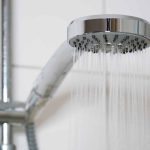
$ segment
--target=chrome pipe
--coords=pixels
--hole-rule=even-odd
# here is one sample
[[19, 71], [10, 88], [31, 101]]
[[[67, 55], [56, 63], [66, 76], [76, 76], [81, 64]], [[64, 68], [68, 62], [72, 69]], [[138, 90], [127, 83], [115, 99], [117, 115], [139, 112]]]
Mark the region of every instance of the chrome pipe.
[[25, 103], [19, 102], [10, 102], [6, 103], [0, 102], [0, 119], [1, 123], [6, 122], [12, 124], [25, 124], [28, 117], [28, 114], [25, 109]]
[[11, 124], [16, 123], [21, 124], [25, 124], [28, 116], [27, 115], [26, 111], [17, 111], [13, 110], [9, 111], [10, 110], [6, 111], [0, 111], [0, 118], [1, 122], [6, 122]]
[[71, 68], [73, 64], [73, 58], [74, 48], [73, 48], [66, 42], [64, 42], [58, 49], [52, 57], [48, 62], [41, 72], [41, 73], [38, 77], [36, 82], [28, 98], [26, 105], [26, 109], [29, 114], [30, 118], [29, 120], [32, 120], [37, 112], [41, 109], [43, 105], [45, 105], [49, 98], [51, 98], [68, 72]]
[[10, 6], [11, 1], [9, 0], [2, 0], [2, 98], [3, 102], [10, 102], [11, 92], [11, 39], [10, 41], [11, 31], [10, 26], [11, 22], [10, 18], [11, 12], [10, 13], [11, 6]]
[[[10, 41], [11, 33], [11, 27], [10, 29], [11, 23], [11, 18], [10, 20], [11, 14], [11, 0], [2, 0], [1, 3], [1, 29], [2, 39], [1, 58], [1, 65], [2, 63], [1, 70], [1, 92], [2, 90], [1, 96], [1, 100], [5, 103], [10, 102], [11, 100], [11, 39]], [[12, 137], [12, 126], [8, 123], [3, 123], [2, 126], [2, 144], [1, 149], [4, 150], [10, 150], [8, 149], [14, 150], [15, 148], [13, 144]]]

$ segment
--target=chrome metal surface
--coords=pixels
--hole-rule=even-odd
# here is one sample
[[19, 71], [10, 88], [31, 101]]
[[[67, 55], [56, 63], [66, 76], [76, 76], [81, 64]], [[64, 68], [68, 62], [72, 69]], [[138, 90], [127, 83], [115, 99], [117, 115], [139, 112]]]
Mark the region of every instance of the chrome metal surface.
[[10, 18], [11, 12], [10, 13], [11, 5], [11, 1], [9, 0], [2, 0], [2, 98], [3, 102], [9, 102], [11, 98], [10, 99], [11, 95], [11, 38], [10, 40], [11, 32], [11, 28], [10, 26], [11, 22]]
[[114, 47], [114, 53], [118, 51], [123, 53], [136, 51], [138, 50], [142, 50], [149, 46], [150, 46], [150, 23], [140, 18], [130, 16], [120, 15], [98, 15], [96, 16], [92, 16], [80, 18], [71, 22], [71, 23], [68, 27], [68, 41], [70, 45], [79, 49], [82, 50], [97, 52], [101, 49], [103, 51], [107, 52], [111, 51], [111, 47]]
[[[2, 68], [1, 74], [2, 78], [1, 79], [1, 91], [2, 89], [1, 97], [2, 101], [6, 103], [10, 101], [11, 99], [11, 62], [11, 42], [10, 38], [11, 36], [11, 32], [10, 28], [11, 22], [10, 15], [11, 17], [11, 0], [1, 0], [1, 11], [2, 9], [1, 18], [2, 22], [1, 20], [2, 41], [1, 60], [2, 60], [1, 65], [2, 63], [1, 70]], [[10, 147], [13, 149], [12, 133], [12, 129], [11, 125], [7, 123], [3, 123], [2, 126], [2, 145], [6, 145], [1, 147], [3, 148], [1, 149], [10, 149]]]
[[[20, 111], [13, 110], [9, 111], [8, 110], [6, 111], [0, 111], [0, 118], [1, 122], [6, 122], [11, 124], [16, 123], [21, 124], [26, 123], [26, 122], [28, 115], [26, 111], [25, 110], [23, 111], [24, 110]], [[5, 131], [8, 132], [7, 130], [10, 130], [8, 129]], [[5, 123], [4, 125], [6, 125]], [[4, 129], [6, 129], [5, 127]], [[6, 138], [5, 140], [7, 140]], [[5, 136], [4, 137], [5, 139]]]
[[26, 118], [28, 118], [28, 114], [25, 110], [25, 103], [16, 102], [12, 102], [6, 103], [0, 102], [0, 119], [1, 123], [6, 122], [11, 124], [18, 123], [16, 124], [21, 124], [25, 123], [28, 119]]
[[0, 102], [0, 111], [13, 110], [17, 110], [19, 111], [22, 110], [20, 111], [24, 110], [25, 106], [25, 103], [21, 102], [10, 102], [8, 103]]
[[13, 145], [9, 145], [5, 144], [6, 145], [0, 145], [0, 150], [15, 150], [17, 148]]

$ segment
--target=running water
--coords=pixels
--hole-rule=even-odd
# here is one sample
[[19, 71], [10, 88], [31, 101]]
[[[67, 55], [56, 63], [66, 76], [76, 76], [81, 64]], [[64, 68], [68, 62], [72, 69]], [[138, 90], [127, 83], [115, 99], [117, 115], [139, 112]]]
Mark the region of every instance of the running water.
[[[99, 51], [98, 53], [88, 52], [81, 51], [75, 50], [74, 55], [74, 70], [77, 70], [79, 72], [75, 78], [76, 82], [72, 91], [71, 102], [70, 125], [70, 143], [69, 150], [150, 150], [150, 81], [150, 50], [146, 49], [145, 50], [132, 53], [128, 53], [124, 54], [118, 53], [114, 54], [110, 53], [104, 53]], [[76, 63], [76, 58], [78, 60]]]

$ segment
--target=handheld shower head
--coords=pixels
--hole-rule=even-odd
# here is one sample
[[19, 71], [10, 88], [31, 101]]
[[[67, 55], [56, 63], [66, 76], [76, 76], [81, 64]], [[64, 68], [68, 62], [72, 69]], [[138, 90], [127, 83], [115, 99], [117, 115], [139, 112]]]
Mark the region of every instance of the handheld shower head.
[[142, 19], [134, 17], [129, 16], [117, 15], [100, 15], [96, 16], [93, 16], [81, 18], [74, 21], [69, 25], [68, 30], [68, 42], [65, 41], [58, 49], [54, 54], [47, 64], [43, 69], [40, 75], [38, 76], [37, 81], [34, 86], [30, 93], [26, 107], [27, 112], [29, 112], [31, 121], [35, 115], [42, 107], [48, 101], [49, 97], [52, 97], [56, 90], [59, 86], [61, 82], [65, 77], [68, 72], [71, 68], [73, 64], [74, 50], [74, 46], [81, 51], [91, 51], [97, 53], [101, 51], [106, 52], [112, 52], [114, 53], [119, 52], [123, 53], [132, 52], [139, 50], [142, 50], [150, 45], [150, 24], [146, 21]]
[[91, 51], [95, 53], [96, 53], [100, 50], [107, 53], [108, 52], [112, 52], [113, 50], [113, 53], [119, 52], [123, 53], [132, 52], [145, 49], [145, 48], [150, 46], [150, 24], [146, 21], [140, 18], [122, 15], [95, 15], [97, 16], [92, 16], [80, 18], [76, 20], [72, 21], [68, 28], [68, 41], [71, 46], [75, 47], [80, 50]]

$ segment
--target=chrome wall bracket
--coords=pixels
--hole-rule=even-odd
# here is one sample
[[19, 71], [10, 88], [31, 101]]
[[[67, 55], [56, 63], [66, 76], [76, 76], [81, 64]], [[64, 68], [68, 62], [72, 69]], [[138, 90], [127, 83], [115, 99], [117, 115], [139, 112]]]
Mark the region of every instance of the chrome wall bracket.
[[25, 112], [25, 105], [24, 103], [16, 102], [12, 102], [6, 103], [0, 102], [0, 122], [2, 123], [6, 122], [12, 124], [26, 124], [24, 123], [28, 122], [28, 114], [26, 110]]

